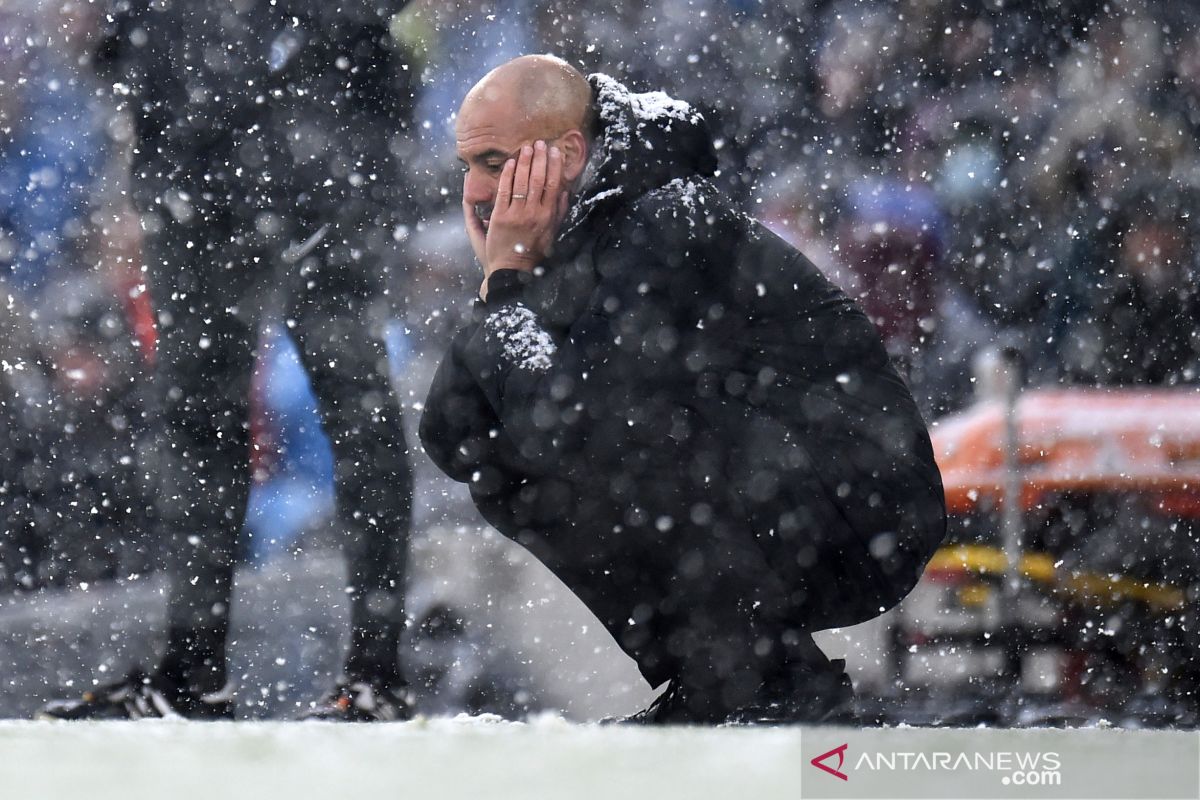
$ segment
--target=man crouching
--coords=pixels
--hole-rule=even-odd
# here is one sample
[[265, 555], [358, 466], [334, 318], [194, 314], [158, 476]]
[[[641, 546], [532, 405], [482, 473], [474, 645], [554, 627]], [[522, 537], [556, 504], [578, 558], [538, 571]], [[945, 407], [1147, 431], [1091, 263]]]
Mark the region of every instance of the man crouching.
[[657, 723], [812, 722], [845, 720], [853, 693], [842, 662], [830, 662], [812, 640], [812, 631], [861, 623], [893, 607], [911, 590], [946, 531], [943, 490], [925, 424], [868, 318], [800, 253], [739, 212], [706, 180], [717, 164], [707, 124], [691, 107], [660, 92], [637, 94], [603, 74], [586, 78], [559, 58], [528, 55], [498, 67], [468, 92], [457, 117], [457, 153], [465, 165], [462, 214], [484, 276], [472, 323], [457, 334], [434, 379], [419, 431], [427, 452], [450, 477], [465, 483], [486, 521], [533, 553], [595, 613], [652, 686], [670, 685], [637, 720]]

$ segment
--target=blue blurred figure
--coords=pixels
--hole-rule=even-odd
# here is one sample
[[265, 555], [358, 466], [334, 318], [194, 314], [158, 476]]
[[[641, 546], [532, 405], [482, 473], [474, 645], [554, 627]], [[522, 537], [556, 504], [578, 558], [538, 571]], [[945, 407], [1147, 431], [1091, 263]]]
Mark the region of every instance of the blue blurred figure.
[[[277, 324], [271, 324], [263, 332], [258, 366], [253, 386], [254, 412], [252, 418], [254, 484], [244, 525], [248, 535], [247, 561], [258, 567], [291, 548], [301, 534], [315, 525], [325, 524], [334, 510], [334, 461], [329, 442], [321, 427], [317, 400], [293, 342]], [[384, 331], [391, 380], [395, 383], [409, 361], [412, 347], [401, 323], [393, 321]]]

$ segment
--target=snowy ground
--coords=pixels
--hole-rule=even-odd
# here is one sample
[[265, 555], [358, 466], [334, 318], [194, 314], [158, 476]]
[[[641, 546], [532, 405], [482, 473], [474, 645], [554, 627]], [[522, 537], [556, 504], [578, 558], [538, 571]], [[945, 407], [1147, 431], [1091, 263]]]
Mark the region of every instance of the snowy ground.
[[[576, 599], [543, 568], [514, 545], [483, 529], [433, 528], [414, 551], [421, 561], [438, 563], [410, 589], [410, 608], [415, 615], [435, 601], [463, 610], [467, 625], [461, 646], [428, 656], [456, 663], [451, 676], [475, 670], [486, 653], [501, 652], [500, 675], [532, 690], [534, 708], [559, 710], [572, 719], [583, 720], [636, 711], [654, 697], [630, 661]], [[0, 718], [27, 718], [50, 698], [75, 695], [94, 680], [110, 681], [134, 664], [153, 665], [163, 644], [166, 584], [161, 576], [70, 591], [44, 591], [29, 596], [0, 597]], [[340, 558], [325, 556], [275, 562], [260, 571], [239, 570], [233, 605], [229, 664], [238, 689], [238, 709], [240, 717], [288, 719], [327, 688], [338, 668], [348, 631], [344, 568]], [[418, 694], [422, 710], [441, 715], [455, 700], [424, 689]], [[421, 656], [407, 638], [402, 651], [415, 680]]]
[[[379, 726], [276, 722], [196, 723], [162, 721], [135, 723], [0, 723], [0, 767], [14, 796], [44, 798], [172, 798], [287, 798], [439, 798], [572, 798], [652, 797], [656, 799], [846, 797], [1197, 797], [1200, 780], [1200, 734], [1156, 731], [1084, 730], [866, 730], [835, 728], [737, 729], [604, 727], [548, 717], [526, 724], [470, 719], [440, 719]], [[995, 758], [1014, 753], [1051, 755], [1059, 761], [1060, 785], [1030, 789], [1014, 785], [1013, 770], [878, 770], [863, 766], [863, 759], [902, 753], [963, 753]], [[845, 782], [813, 766], [809, 761], [845, 743]]]

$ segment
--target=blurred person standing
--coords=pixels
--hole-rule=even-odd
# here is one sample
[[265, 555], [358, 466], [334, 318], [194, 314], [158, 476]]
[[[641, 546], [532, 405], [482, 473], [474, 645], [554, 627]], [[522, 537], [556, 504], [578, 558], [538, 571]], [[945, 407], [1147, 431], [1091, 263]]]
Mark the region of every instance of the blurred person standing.
[[105, 135], [106, 109], [91, 75], [75, 62], [83, 47], [84, 14], [79, 7], [14, 4], [0, 8], [0, 280], [3, 388], [0, 392], [0, 429], [10, 451], [0, 479], [0, 588], [27, 590], [140, 571], [138, 509], [144, 507], [132, 490], [131, 429], [141, 416], [138, 384], [130, 378], [138, 360], [129, 345], [129, 304], [113, 281], [122, 236], [112, 224], [121, 202], [110, 171], [120, 160]]
[[1110, 224], [1081, 238], [1076, 247], [1063, 291], [1071, 302], [1064, 302], [1063, 333], [1060, 348], [1061, 369], [1068, 380], [1087, 385], [1195, 385], [1200, 377], [1200, 298], [1196, 289], [1200, 251], [1197, 247], [1197, 209], [1200, 204], [1200, 192], [1162, 179], [1127, 189], [1112, 207]]
[[303, 716], [345, 720], [407, 719], [412, 704], [398, 654], [411, 508], [411, 475], [397, 397], [389, 382], [382, 336], [382, 282], [396, 231], [408, 207], [390, 142], [404, 134], [413, 98], [405, 63], [391, 45], [388, 24], [403, 0], [328, 5], [309, 0], [166, 3], [118, 0], [98, 59], [111, 71], [115, 93], [127, 97], [137, 128], [133, 188], [146, 239], [144, 261], [158, 322], [157, 377], [162, 433], [158, 504], [172, 576], [166, 651], [152, 674], [133, 669], [126, 679], [47, 706], [41, 715], [54, 718], [229, 717], [235, 709], [226, 663], [233, 570], [250, 489], [249, 399], [256, 339], [264, 309], [276, 291], [314, 390], [335, 458], [335, 498], [349, 564], [350, 646], [337, 684]]

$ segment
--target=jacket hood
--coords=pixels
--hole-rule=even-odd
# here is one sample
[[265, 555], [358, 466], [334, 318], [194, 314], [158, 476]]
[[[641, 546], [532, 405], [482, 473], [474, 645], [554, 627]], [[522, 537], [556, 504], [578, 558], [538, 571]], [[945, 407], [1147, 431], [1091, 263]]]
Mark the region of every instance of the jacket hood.
[[710, 131], [704, 117], [686, 102], [672, 98], [661, 91], [637, 93], [607, 75], [596, 73], [588, 77], [593, 93], [597, 131], [582, 190], [574, 201], [563, 227], [564, 237], [580, 226], [599, 209], [629, 203], [677, 178], [712, 175], [718, 165]]
[[560, 230], [550, 268], [544, 278], [534, 282], [525, 295], [525, 302], [536, 310], [544, 324], [565, 330], [582, 314], [597, 280], [590, 260], [577, 258], [588, 241], [592, 241], [619, 217], [622, 208], [674, 180], [710, 175], [718, 165], [708, 126], [702, 115], [686, 103], [660, 92], [636, 93], [603, 73], [589, 76], [596, 116], [596, 133], [583, 181]]

